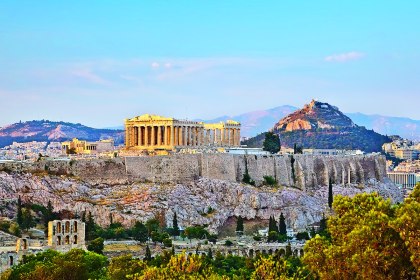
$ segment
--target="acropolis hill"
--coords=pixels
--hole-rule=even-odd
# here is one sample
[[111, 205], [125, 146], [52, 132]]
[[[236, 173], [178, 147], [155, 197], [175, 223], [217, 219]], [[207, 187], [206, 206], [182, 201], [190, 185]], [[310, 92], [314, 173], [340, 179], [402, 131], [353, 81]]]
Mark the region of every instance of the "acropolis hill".
[[[386, 177], [386, 164], [384, 156], [376, 155], [343, 156], [285, 155], [244, 155], [224, 153], [225, 149], [240, 145], [240, 123], [231, 121], [209, 124], [146, 114], [125, 120], [125, 146], [119, 157], [102, 159], [40, 160], [36, 162], [0, 162], [0, 197], [14, 201], [20, 196], [23, 200], [44, 205], [50, 200], [56, 210], [68, 210], [79, 213], [86, 211], [92, 212], [97, 223], [104, 226], [109, 225], [109, 216], [112, 212], [114, 221], [129, 226], [137, 220], [144, 221], [164, 213], [168, 225], [176, 211], [181, 227], [207, 224], [210, 231], [218, 231], [233, 217], [241, 216], [249, 220], [265, 220], [272, 216], [278, 217], [283, 212], [290, 227], [303, 230], [309, 225], [320, 220], [323, 214], [330, 212], [327, 201], [329, 183], [333, 184], [334, 194], [351, 195], [362, 192], [376, 192], [397, 202], [402, 200], [402, 193]], [[264, 185], [264, 176], [270, 176], [277, 182], [277, 186]], [[245, 173], [255, 182], [255, 186], [242, 183]], [[184, 149], [190, 149], [193, 153], [179, 153]], [[12, 214], [14, 207], [4, 210]], [[208, 215], [208, 209], [212, 209], [212, 213]]]
[[[109, 214], [113, 213], [114, 221], [119, 221], [128, 226], [136, 220], [144, 221], [163, 211], [169, 224], [175, 210], [181, 225], [209, 224], [209, 230], [216, 231], [231, 217], [241, 215], [249, 220], [258, 219], [267, 219], [272, 215], [279, 216], [280, 212], [284, 213], [289, 226], [302, 230], [309, 224], [319, 221], [324, 213], [328, 213], [327, 198], [329, 179], [333, 181], [335, 194], [352, 195], [362, 192], [376, 191], [394, 201], [402, 201], [402, 196], [398, 188], [385, 178], [385, 159], [381, 156], [331, 156], [327, 157], [302, 155], [286, 156], [279, 155], [269, 156], [246, 156], [223, 154], [178, 154], [165, 156], [130, 157], [107, 159], [64, 161], [41, 161], [33, 163], [0, 163], [0, 175], [1, 198], [16, 199], [19, 195], [24, 200], [45, 205], [51, 199], [55, 209], [65, 209], [78, 212], [91, 211], [98, 223], [106, 226], [109, 222]], [[277, 180], [281, 187], [256, 187], [240, 183], [246, 170], [257, 185], [263, 184], [263, 176], [271, 176]], [[216, 211], [211, 215], [203, 215], [210, 207]]]

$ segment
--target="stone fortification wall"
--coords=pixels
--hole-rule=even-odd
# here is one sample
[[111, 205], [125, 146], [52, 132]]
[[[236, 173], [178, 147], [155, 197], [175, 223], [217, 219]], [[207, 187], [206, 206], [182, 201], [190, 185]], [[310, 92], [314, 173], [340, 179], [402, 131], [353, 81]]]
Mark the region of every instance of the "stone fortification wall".
[[324, 156], [302, 155], [276, 155], [270, 156], [215, 154], [178, 154], [177, 155], [146, 157], [130, 157], [110, 159], [57, 161], [42, 161], [34, 163], [0, 163], [0, 170], [6, 170], [32, 173], [37, 172], [45, 172], [58, 175], [72, 175], [93, 184], [99, 184], [103, 183], [114, 184], [135, 181], [140, 181], [162, 183], [179, 183], [191, 181], [201, 177], [240, 182], [247, 169], [251, 178], [259, 185], [263, 182], [265, 176], [271, 176], [276, 179], [279, 184], [285, 186], [294, 186], [302, 190], [309, 190], [318, 185], [327, 186], [330, 180], [335, 184], [361, 184], [372, 178], [382, 182], [386, 174], [385, 158], [377, 155], [357, 156]]
[[259, 185], [264, 181], [264, 176], [271, 176], [276, 179], [279, 184], [285, 186], [294, 186], [303, 190], [308, 190], [320, 185], [327, 186], [330, 179], [333, 184], [361, 184], [372, 178], [381, 182], [385, 176], [385, 159], [381, 156], [370, 155], [366, 156], [335, 156], [285, 155], [261, 156], [249, 155], [245, 156], [224, 154], [202, 154], [200, 155], [182, 155], [155, 157], [127, 157], [125, 163], [129, 176], [139, 180], [169, 183], [180, 183], [202, 177], [240, 182], [247, 169], [251, 178]]

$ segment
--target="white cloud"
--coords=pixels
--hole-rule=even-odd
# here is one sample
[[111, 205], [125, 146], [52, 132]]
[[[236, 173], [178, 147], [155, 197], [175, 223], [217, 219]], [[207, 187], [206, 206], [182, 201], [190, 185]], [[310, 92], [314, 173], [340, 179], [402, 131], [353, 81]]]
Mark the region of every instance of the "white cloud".
[[325, 57], [325, 61], [330, 62], [347, 62], [352, 60], [356, 60], [360, 59], [365, 56], [364, 53], [352, 51], [352, 52], [345, 53], [339, 54], [335, 54]]
[[151, 65], [152, 68], [156, 68], [155, 69], [160, 67], [160, 64], [156, 62], [153, 62]]
[[110, 83], [98, 75], [92, 72], [92, 70], [88, 69], [79, 69], [71, 72], [72, 75], [86, 80], [92, 83], [104, 85], [108, 85]]

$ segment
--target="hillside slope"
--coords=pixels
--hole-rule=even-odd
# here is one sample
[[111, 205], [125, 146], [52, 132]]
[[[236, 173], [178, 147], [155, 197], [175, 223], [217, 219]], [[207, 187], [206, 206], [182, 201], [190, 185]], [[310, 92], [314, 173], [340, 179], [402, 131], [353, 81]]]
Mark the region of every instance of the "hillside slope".
[[97, 129], [78, 124], [63, 122], [56, 122], [45, 120], [35, 120], [33, 121], [21, 122], [13, 124], [0, 128], [0, 148], [15, 142], [42, 141], [62, 141], [77, 138], [90, 141], [95, 141], [103, 139], [113, 138], [117, 144], [123, 142], [124, 132], [121, 130], [101, 129]]
[[[338, 108], [329, 104], [312, 100], [309, 104], [278, 121], [271, 130], [280, 136], [281, 145], [285, 147], [292, 147], [296, 144], [305, 148], [332, 149], [359, 149], [368, 152], [379, 152], [383, 143], [388, 142], [392, 142], [390, 138], [377, 133], [372, 130], [368, 130], [364, 127], [354, 124], [351, 119], [338, 110]], [[250, 139], [244, 143], [251, 147], [261, 147], [265, 137], [263, 133]]]

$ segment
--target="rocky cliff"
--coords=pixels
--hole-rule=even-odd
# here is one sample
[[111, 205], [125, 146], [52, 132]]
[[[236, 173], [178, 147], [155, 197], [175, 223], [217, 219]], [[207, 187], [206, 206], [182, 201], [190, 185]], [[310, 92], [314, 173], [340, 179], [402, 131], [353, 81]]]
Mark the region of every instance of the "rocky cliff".
[[[51, 201], [56, 211], [64, 209], [79, 213], [87, 211], [92, 213], [97, 223], [104, 226], [109, 224], [109, 214], [112, 213], [114, 222], [119, 221], [128, 226], [136, 220], [145, 221], [162, 212], [166, 213], [166, 221], [170, 224], [174, 210], [177, 213], [180, 225], [184, 227], [196, 224], [208, 224], [211, 231], [216, 232], [226, 222], [229, 217], [241, 215], [247, 219], [267, 219], [273, 214], [277, 219], [282, 211], [285, 215], [287, 224], [297, 230], [303, 229], [308, 225], [321, 219], [323, 213], [328, 213], [327, 204], [328, 188], [323, 186], [304, 191], [294, 188], [287, 187], [273, 188], [263, 187], [259, 188], [252, 186], [224, 180], [202, 178], [178, 184], [146, 183], [135, 182], [125, 183], [108, 179], [106, 184], [97, 182], [92, 184], [79, 179], [63, 176], [37, 175], [0, 172], [0, 195], [1, 201], [16, 200], [20, 195], [22, 200], [45, 205]], [[351, 195], [362, 192], [371, 192], [376, 191], [395, 202], [402, 201], [402, 196], [398, 189], [393, 184], [386, 180], [380, 182], [372, 177], [362, 185], [356, 183], [345, 186], [338, 184], [334, 184], [334, 194]], [[13, 216], [15, 207], [10, 204], [4, 208], [5, 214]], [[206, 214], [210, 206], [215, 212]]]

